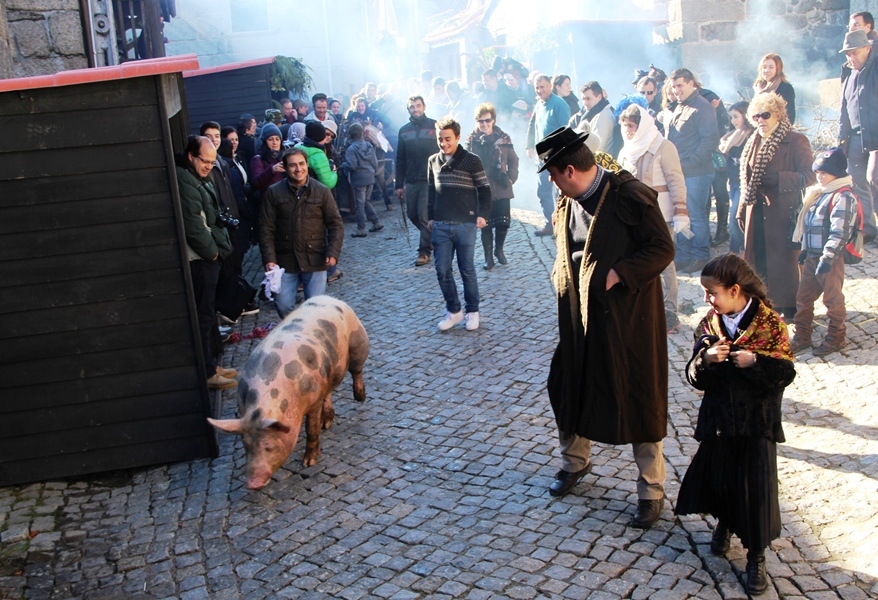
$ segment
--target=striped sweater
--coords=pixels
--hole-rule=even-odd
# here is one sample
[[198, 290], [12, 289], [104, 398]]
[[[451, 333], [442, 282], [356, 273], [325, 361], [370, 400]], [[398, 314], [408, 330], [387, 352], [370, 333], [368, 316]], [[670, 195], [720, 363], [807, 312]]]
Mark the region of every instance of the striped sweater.
[[427, 172], [428, 180], [428, 220], [468, 223], [475, 223], [478, 217], [488, 218], [491, 208], [492, 196], [488, 180], [481, 161], [478, 156], [459, 146], [449, 160], [440, 152], [429, 157]]

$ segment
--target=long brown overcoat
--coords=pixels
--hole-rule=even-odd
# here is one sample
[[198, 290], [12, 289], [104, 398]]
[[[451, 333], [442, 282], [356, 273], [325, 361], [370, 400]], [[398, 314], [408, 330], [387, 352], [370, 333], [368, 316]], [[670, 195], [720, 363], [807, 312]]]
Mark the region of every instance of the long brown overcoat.
[[[799, 271], [797, 261], [800, 250], [790, 243], [792, 232], [801, 203], [804, 188], [815, 183], [816, 177], [811, 168], [813, 161], [813, 153], [807, 137], [791, 130], [780, 143], [773, 159], [767, 164], [765, 174], [778, 174], [778, 186], [757, 187], [756, 203], [760, 203], [765, 235], [763, 244], [754, 233], [754, 205], [740, 204], [737, 217], [744, 219], [745, 249], [744, 259], [758, 271], [760, 264], [764, 264], [767, 272], [759, 273], [768, 289], [768, 296], [776, 307], [795, 307], [799, 278]], [[752, 166], [746, 164], [746, 175], [748, 182], [752, 175]], [[771, 205], [764, 204], [766, 197]]]
[[[554, 219], [558, 250], [552, 277], [557, 292], [560, 339], [551, 363], [548, 391], [559, 430], [599, 442], [613, 444], [660, 441], [666, 435], [668, 375], [667, 337], [660, 274], [674, 258], [674, 245], [656, 200], [656, 193], [624, 171], [617, 175], [609, 174], [610, 181], [598, 203], [588, 235], [576, 285], [570, 254], [569, 210], [573, 200], [563, 195], [559, 200]], [[606, 278], [612, 267], [623, 282], [606, 291]]]

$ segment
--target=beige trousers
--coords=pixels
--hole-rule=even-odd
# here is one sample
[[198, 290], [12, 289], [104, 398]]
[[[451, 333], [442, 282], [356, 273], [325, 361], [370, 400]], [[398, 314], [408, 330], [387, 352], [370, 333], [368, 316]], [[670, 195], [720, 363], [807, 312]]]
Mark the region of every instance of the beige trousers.
[[[638, 500], [657, 500], [663, 498], [666, 469], [663, 454], [663, 445], [661, 441], [656, 443], [632, 443], [635, 463], [639, 471], [637, 482]], [[562, 460], [562, 469], [569, 472], [575, 472], [583, 469], [589, 464], [592, 441], [576, 435], [567, 435], [559, 431], [560, 449]]]

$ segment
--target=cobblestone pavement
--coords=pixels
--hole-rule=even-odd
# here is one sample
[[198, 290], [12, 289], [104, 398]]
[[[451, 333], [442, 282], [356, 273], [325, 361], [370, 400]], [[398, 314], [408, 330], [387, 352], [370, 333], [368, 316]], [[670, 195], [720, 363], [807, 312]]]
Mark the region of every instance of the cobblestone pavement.
[[[552, 240], [530, 235], [538, 213], [516, 210], [507, 248], [510, 264], [478, 275], [482, 297], [480, 330], [437, 333], [435, 326], [445, 311], [432, 266], [414, 268], [415, 250], [408, 247], [397, 213], [382, 213], [387, 228], [364, 239], [345, 239], [342, 277], [329, 291], [354, 306], [371, 336], [372, 348], [365, 375], [368, 401], [355, 403], [348, 376], [335, 395], [336, 424], [321, 436], [322, 455], [316, 467], [301, 468], [302, 442], [264, 491], [243, 489], [243, 448], [238, 437], [222, 436], [219, 458], [119, 472], [82, 479], [0, 488], [0, 598], [476, 598], [746, 598], [740, 579], [745, 555], [736, 539], [727, 559], [711, 555], [708, 548], [713, 521], [696, 517], [674, 518], [672, 508], [679, 482], [697, 446], [691, 435], [700, 397], [679, 378], [691, 345], [691, 330], [705, 310], [695, 277], [681, 277], [682, 327], [671, 338], [671, 420], [664, 449], [669, 466], [666, 504], [660, 521], [647, 532], [627, 527], [636, 503], [635, 472], [629, 447], [596, 445], [593, 471], [565, 499], [551, 499], [546, 490], [557, 469], [555, 429], [545, 390], [549, 359], [556, 340], [555, 306], [549, 276], [554, 249]], [[798, 380], [787, 390], [784, 412], [788, 442], [778, 447], [784, 531], [767, 555], [771, 584], [764, 598], [878, 598], [878, 417], [872, 407], [878, 387], [876, 251], [872, 246], [867, 265], [848, 269], [849, 346], [821, 360], [806, 353], [798, 364]], [[244, 334], [277, 318], [269, 306], [257, 316], [243, 317], [235, 328]], [[257, 342], [243, 341], [227, 348], [226, 366], [240, 366]], [[234, 392], [222, 397], [224, 415], [235, 415]], [[259, 267], [252, 252], [246, 265], [255, 279]], [[826, 332], [822, 315], [815, 332]]]

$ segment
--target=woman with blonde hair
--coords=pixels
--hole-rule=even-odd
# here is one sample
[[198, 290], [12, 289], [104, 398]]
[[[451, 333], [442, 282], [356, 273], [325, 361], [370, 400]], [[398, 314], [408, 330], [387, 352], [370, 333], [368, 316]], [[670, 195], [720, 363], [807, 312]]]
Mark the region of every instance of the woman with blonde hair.
[[786, 113], [786, 103], [782, 97], [773, 92], [755, 95], [746, 112], [757, 130], [746, 142], [741, 157], [740, 176], [741, 190], [737, 218], [744, 233], [744, 257], [766, 284], [769, 296], [779, 312], [789, 321], [796, 313], [796, 292], [799, 281], [798, 258], [800, 245], [792, 240], [802, 200], [802, 190], [815, 183], [816, 177], [811, 168], [813, 154], [808, 138], [794, 131]]
[[796, 116], [795, 99], [795, 92], [793, 87], [788, 81], [784, 72], [783, 62], [780, 56], [774, 53], [770, 53], [761, 58], [759, 65], [759, 73], [753, 85], [754, 94], [769, 93], [773, 92], [782, 97], [786, 104], [786, 110], [789, 121], [794, 125]]

